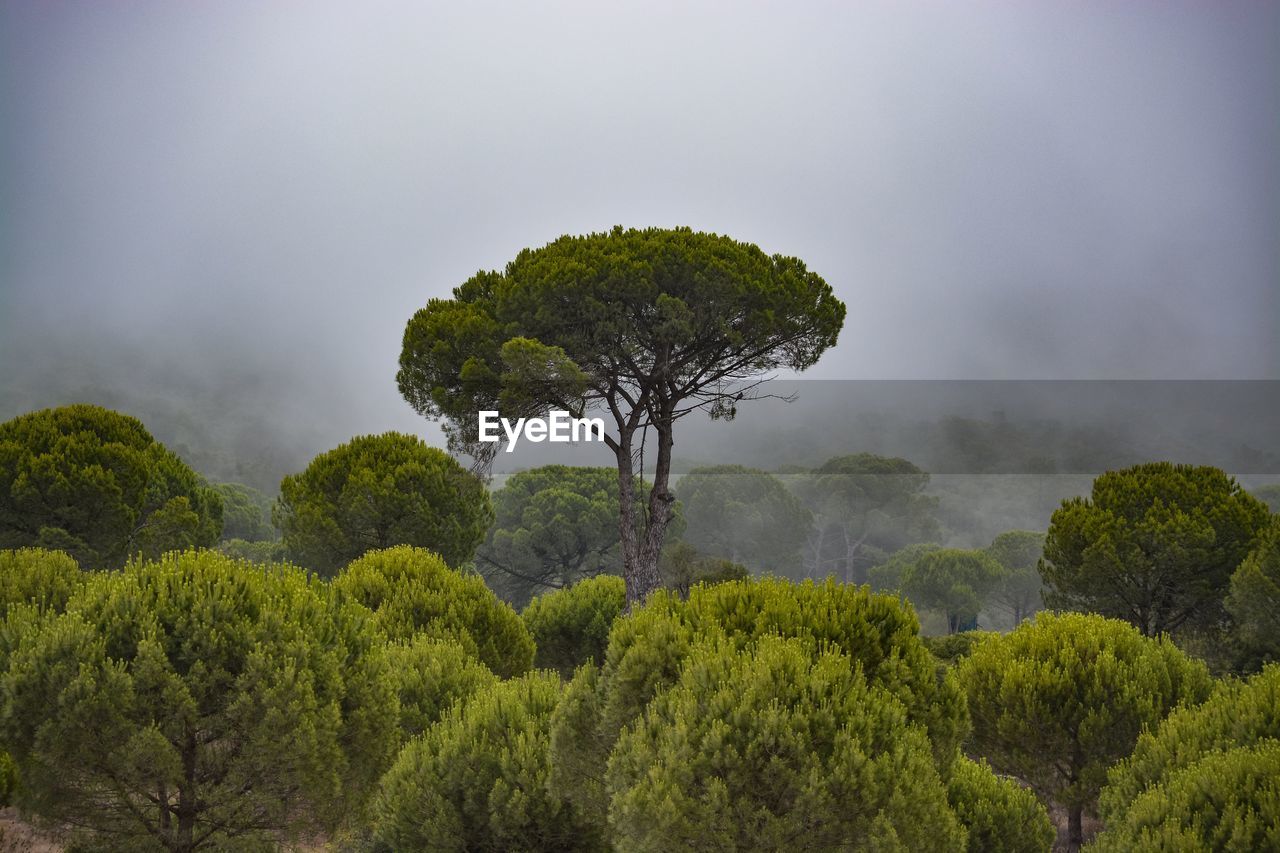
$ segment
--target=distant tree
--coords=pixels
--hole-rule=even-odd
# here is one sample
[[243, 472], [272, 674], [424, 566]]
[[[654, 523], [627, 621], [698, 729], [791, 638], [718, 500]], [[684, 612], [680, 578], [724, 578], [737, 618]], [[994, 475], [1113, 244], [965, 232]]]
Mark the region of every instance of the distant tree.
[[[796, 258], [765, 254], [757, 246], [685, 228], [628, 230], [618, 227], [609, 232], [561, 238], [540, 249], [523, 251], [501, 272], [480, 272], [455, 290], [452, 300], [433, 299], [411, 319], [405, 332], [398, 376], [400, 390], [415, 409], [430, 418], [444, 418], [452, 447], [484, 458], [498, 447], [479, 444], [476, 426], [480, 410], [500, 410], [507, 418], [535, 414], [554, 408], [579, 416], [598, 411], [611, 428], [604, 438], [618, 465], [619, 532], [630, 607], [661, 585], [658, 563], [674, 501], [669, 485], [675, 422], [696, 410], [727, 419], [772, 370], [806, 370], [836, 341], [846, 311], [828, 284]], [[643, 511], [635, 489], [645, 436], [653, 434], [653, 484]]]
[[1166, 638], [1148, 639], [1128, 624], [1094, 615], [1040, 613], [1006, 635], [994, 635], [979, 643], [958, 665], [959, 681], [967, 691], [973, 726], [971, 749], [991, 762], [995, 770], [1026, 780], [1043, 799], [1068, 810], [1068, 849], [1077, 850], [1083, 841], [1082, 814], [1093, 808], [1109, 767], [1130, 752], [1143, 729], [1154, 725], [1180, 704], [1203, 701], [1212, 682], [1204, 665], [1187, 657]]
[[304, 472], [284, 478], [273, 519], [292, 558], [327, 577], [367, 551], [402, 544], [435, 550], [450, 566], [460, 566], [470, 560], [494, 516], [484, 485], [447, 454], [414, 436], [390, 432], [379, 435], [361, 436], [315, 457]]
[[479, 576], [451, 570], [437, 554], [408, 546], [401, 546], [367, 553], [347, 566], [332, 582], [334, 590], [373, 611], [377, 624], [391, 640], [410, 641], [417, 633], [457, 641], [498, 676], [509, 677], [525, 673], [533, 663], [534, 644], [523, 622], [510, 606], [496, 597]]
[[1038, 563], [1043, 553], [1045, 534], [1030, 531], [1015, 530], [999, 534], [985, 551], [1005, 570], [1003, 576], [998, 582], [991, 597], [992, 603], [1008, 612], [1015, 626], [1040, 608], [1043, 583], [1038, 570]]
[[758, 571], [769, 571], [795, 578], [801, 574], [801, 553], [813, 522], [813, 515], [776, 477], [761, 470], [735, 465], [723, 465], [691, 469], [677, 484], [676, 493], [682, 503], [687, 524], [684, 540], [705, 554], [728, 559]]
[[622, 561], [618, 524], [617, 471], [609, 468], [549, 465], [513, 474], [493, 496], [495, 518], [476, 554], [476, 564], [493, 589], [517, 607], [524, 607], [532, 596], [605, 573], [621, 575]]
[[1280, 513], [1280, 484], [1273, 484], [1250, 490], [1253, 496], [1265, 503], [1272, 513]]
[[489, 686], [408, 744], [380, 783], [375, 818], [375, 837], [387, 850], [456, 851], [525, 851], [529, 853], [573, 853], [577, 851], [605, 851], [597, 830], [583, 819], [558, 790], [549, 785], [548, 720], [560, 697], [560, 679], [553, 673], [540, 671]]
[[207, 486], [203, 479], [152, 437], [137, 419], [89, 404], [37, 411], [0, 424], [0, 549], [32, 546], [67, 551], [85, 568], [118, 568], [133, 554], [155, 557], [168, 550], [215, 544], [222, 529], [222, 504], [217, 492]]
[[909, 569], [926, 555], [941, 550], [943, 546], [933, 543], [915, 543], [898, 550], [876, 566], [872, 567], [868, 574], [871, 587], [877, 591], [897, 594], [901, 593], [904, 579]]
[[945, 614], [950, 634], [976, 626], [977, 616], [988, 596], [1004, 576], [1004, 569], [992, 558], [980, 550], [943, 549], [926, 553], [907, 569], [902, 581], [902, 592], [920, 607], [936, 610]]
[[811, 577], [840, 576], [845, 582], [867, 583], [870, 567], [883, 561], [886, 556], [912, 543], [932, 541], [939, 537], [939, 526], [934, 514], [938, 500], [923, 493], [929, 482], [929, 475], [907, 460], [863, 453], [836, 457], [809, 473], [788, 478], [790, 488], [814, 514], [815, 522], [806, 550], [806, 563]]
[[1232, 573], [1255, 545], [1270, 516], [1265, 505], [1245, 492], [1234, 479], [1216, 468], [1154, 463], [1102, 474], [1094, 481], [1091, 497], [1068, 500], [1052, 515], [1040, 571], [1047, 585], [1046, 604], [1059, 608], [1091, 611], [1130, 621], [1147, 637], [1174, 631], [1197, 622], [1216, 622], [1222, 615], [1222, 604]]
[[156, 562], [132, 562], [122, 572], [98, 573], [74, 594], [65, 612], [24, 633], [1, 680], [0, 736], [20, 769], [19, 803], [25, 812], [74, 830], [91, 849], [255, 850], [296, 839], [359, 814], [374, 783], [390, 762], [397, 740], [395, 694], [368, 620], [359, 608], [333, 600], [327, 588], [298, 569], [241, 564], [213, 551], [170, 553]]
[[613, 623], [625, 608], [625, 584], [619, 576], [601, 576], [578, 582], [572, 586], [535, 597], [520, 615], [534, 640], [536, 649], [535, 665], [541, 668], [554, 669], [566, 678], [571, 678], [576, 668], [589, 660], [603, 662], [608, 636]]
[[224, 540], [218, 544], [217, 550], [233, 558], [252, 562], [265, 563], [286, 562], [289, 557], [288, 549], [282, 541], [276, 540], [268, 540], [248, 541], [241, 539]]
[[1268, 660], [1280, 660], [1280, 517], [1276, 517], [1255, 548], [1232, 575], [1225, 605], [1233, 620], [1240, 641], [1252, 656]]
[[741, 564], [722, 558], [703, 555], [688, 542], [677, 542], [668, 545], [664, 550], [659, 566], [664, 587], [673, 591], [683, 598], [687, 598], [693, 585], [700, 583], [717, 583], [735, 580], [745, 580], [751, 576], [749, 570]]
[[874, 851], [897, 848], [916, 851], [964, 851], [966, 832], [950, 808], [926, 732], [910, 724], [898, 699], [883, 687], [869, 685], [858, 667], [836, 649], [817, 654], [800, 639], [764, 636], [745, 652], [728, 640], [696, 642], [672, 686], [649, 703], [638, 721], [624, 729], [608, 760], [607, 783], [612, 795], [609, 815], [619, 851], [719, 850], [724, 851]]
[[271, 500], [261, 492], [249, 486], [237, 483], [214, 483], [213, 488], [221, 495], [223, 506], [223, 528], [221, 537], [223, 541], [236, 539], [252, 541], [265, 541], [277, 538], [277, 532], [270, 522]]

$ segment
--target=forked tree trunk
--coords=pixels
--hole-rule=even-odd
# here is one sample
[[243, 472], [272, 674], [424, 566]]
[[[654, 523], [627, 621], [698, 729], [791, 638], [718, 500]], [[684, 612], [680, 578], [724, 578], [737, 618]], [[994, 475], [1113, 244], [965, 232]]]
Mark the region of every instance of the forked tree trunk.
[[632, 457], [633, 433], [621, 435], [615, 450], [619, 479], [619, 531], [623, 556], [623, 572], [626, 588], [626, 611], [643, 603], [650, 593], [662, 585], [658, 565], [666, 530], [671, 519], [674, 500], [669, 488], [672, 448], [671, 427], [664, 429], [658, 428], [658, 443], [654, 477], [647, 504], [647, 521], [642, 534], [639, 528], [635, 489], [636, 475]]

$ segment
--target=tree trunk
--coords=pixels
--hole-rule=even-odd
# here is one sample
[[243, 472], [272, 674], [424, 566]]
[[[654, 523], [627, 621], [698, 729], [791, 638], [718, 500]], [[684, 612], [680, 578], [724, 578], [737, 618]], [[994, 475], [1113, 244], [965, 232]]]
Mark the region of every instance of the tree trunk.
[[626, 612], [644, 601], [650, 593], [662, 585], [658, 565], [667, 526], [671, 518], [674, 499], [669, 490], [669, 484], [673, 441], [670, 423], [664, 428], [657, 428], [658, 440], [654, 479], [647, 504], [648, 518], [642, 537], [638, 529], [635, 487], [636, 476], [632, 453], [634, 432], [623, 431], [615, 450], [619, 479], [619, 530], [623, 556], [623, 572], [626, 589]]
[[1068, 853], [1077, 853], [1083, 844], [1082, 817], [1083, 805], [1074, 805], [1069, 807], [1068, 816], [1068, 840], [1067, 849]]

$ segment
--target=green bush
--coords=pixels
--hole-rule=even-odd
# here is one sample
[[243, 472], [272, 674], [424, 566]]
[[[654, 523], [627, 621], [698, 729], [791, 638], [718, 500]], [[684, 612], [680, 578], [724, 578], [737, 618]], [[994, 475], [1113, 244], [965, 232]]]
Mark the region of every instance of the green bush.
[[535, 663], [538, 667], [556, 669], [563, 677], [570, 678], [577, 667], [588, 660], [603, 661], [610, 628], [625, 606], [625, 584], [621, 577], [601, 576], [576, 583], [570, 587], [535, 597], [521, 615], [536, 645]]
[[1241, 746], [1252, 746], [1267, 739], [1280, 739], [1280, 664], [1273, 664], [1246, 681], [1229, 681], [1219, 684], [1211, 696], [1202, 704], [1173, 711], [1156, 729], [1141, 734], [1130, 756], [1110, 770], [1107, 786], [1100, 796], [1100, 811], [1107, 824], [1119, 820], [1127, 808], [1144, 790], [1163, 783], [1168, 776], [1190, 767], [1207, 755]]
[[909, 721], [923, 727], [932, 742], [936, 761], [944, 773], [966, 733], [968, 723], [962, 694], [953, 677], [937, 678], [934, 661], [920, 641], [915, 615], [892, 597], [872, 594], [867, 590], [829, 582], [819, 585], [767, 579], [694, 587], [687, 601], [668, 591], [656, 591], [641, 608], [614, 623], [602, 668], [583, 667], [575, 674], [553, 719], [552, 744], [555, 783], [592, 819], [604, 823], [608, 797], [599, 775], [622, 729], [639, 718], [650, 701], [677, 682], [691, 647], [699, 640], [720, 637], [744, 649], [765, 636], [797, 637], [816, 656], [831, 646], [845, 653], [872, 686], [883, 688], [904, 704]]
[[84, 568], [117, 568], [136, 553], [153, 558], [168, 550], [215, 544], [222, 530], [221, 497], [173, 453], [157, 442], [137, 419], [93, 405], [74, 405], [33, 412], [0, 424], [0, 549], [33, 546], [69, 552]]
[[935, 658], [948, 665], [954, 665], [962, 658], [970, 654], [977, 643], [989, 637], [998, 636], [995, 632], [975, 630], [940, 636], [924, 636], [922, 639], [926, 647]]
[[971, 746], [999, 771], [1026, 780], [1042, 798], [1068, 810], [1070, 841], [1078, 846], [1082, 839], [1082, 813], [1094, 806], [1109, 766], [1129, 754], [1144, 727], [1153, 726], [1180, 704], [1202, 701], [1212, 682], [1204, 665], [1187, 657], [1166, 638], [1149, 639], [1128, 623], [1093, 615], [1040, 613], [1007, 635], [992, 637], [977, 645], [956, 669], [968, 695], [973, 726]]
[[328, 588], [293, 567], [240, 564], [214, 551], [188, 551], [91, 577], [69, 600], [65, 613], [33, 624], [19, 640], [0, 688], [0, 736], [18, 766], [22, 782], [19, 794], [23, 809], [53, 823], [76, 825], [96, 848], [129, 849], [145, 844], [192, 850], [198, 838], [207, 845], [247, 849], [292, 838], [358, 815], [376, 780], [390, 762], [397, 742], [395, 694], [367, 610], [333, 600]]
[[[10, 805], [18, 782], [18, 769], [11, 756], [6, 752], [0, 751], [0, 807], [6, 807]], [[4, 840], [0, 836], [0, 841]]]
[[420, 734], [443, 717], [453, 707], [476, 693], [497, 683], [497, 677], [453, 639], [443, 640], [420, 634], [408, 641], [389, 643], [384, 650], [391, 675], [395, 682], [399, 699], [401, 732], [405, 740]]
[[1255, 659], [1280, 660], [1280, 516], [1276, 516], [1257, 546], [1232, 574], [1225, 606], [1235, 623], [1240, 642]]
[[896, 848], [920, 851], [952, 851], [964, 848], [965, 834], [950, 809], [924, 731], [910, 724], [906, 708], [887, 690], [869, 685], [847, 657], [834, 651], [818, 654], [802, 640], [762, 637], [747, 653], [725, 638], [698, 644], [685, 659], [676, 684], [656, 698], [637, 721], [624, 730], [608, 762], [608, 787], [612, 794], [609, 816], [617, 851], [791, 851], [801, 845], [808, 850], [869, 851]]
[[684, 542], [675, 542], [664, 548], [659, 559], [659, 571], [663, 586], [672, 590], [682, 597], [687, 597], [692, 585], [699, 583], [713, 584], [736, 580], [746, 580], [752, 576], [745, 566], [726, 559], [703, 555], [693, 546]]
[[480, 479], [465, 469], [452, 457], [416, 436], [390, 432], [379, 435], [359, 436], [314, 458], [303, 472], [283, 478], [280, 497], [273, 510], [273, 524], [280, 529], [291, 558], [329, 578], [345, 564], [371, 550], [406, 544], [431, 549], [453, 567], [469, 562], [494, 517], [489, 496]]
[[949, 801], [960, 822], [968, 832], [967, 850], [971, 853], [1044, 853], [1051, 848], [1056, 833], [1047, 811], [1032, 792], [1010, 779], [998, 777], [984, 761], [976, 762], [962, 756], [953, 765], [947, 789]]
[[25, 604], [34, 606], [40, 611], [62, 612], [70, 596], [84, 583], [85, 576], [74, 559], [63, 552], [32, 548], [0, 551], [0, 620], [4, 617], [12, 606]]
[[533, 663], [534, 643], [524, 624], [510, 606], [498, 599], [479, 577], [453, 571], [438, 555], [420, 548], [400, 546], [368, 553], [348, 565], [332, 582], [334, 589], [374, 611], [378, 623], [390, 639], [408, 640], [420, 632], [442, 639], [453, 638], [495, 673], [504, 678], [527, 672]]
[[377, 840], [392, 850], [437, 851], [589, 851], [604, 850], [594, 829], [579, 818], [573, 807], [548, 786], [548, 719], [560, 696], [560, 679], [551, 672], [537, 672], [486, 688], [407, 745], [381, 783], [374, 826]]
[[261, 540], [249, 541], [234, 538], [221, 541], [217, 547], [219, 551], [235, 559], [261, 563], [274, 563], [287, 561], [287, 549], [282, 541], [274, 540]]
[[1166, 851], [1230, 851], [1237, 853], [1280, 850], [1280, 741], [1268, 738], [1253, 745], [1207, 754], [1200, 760], [1169, 773], [1157, 786], [1144, 790], [1117, 819], [1111, 820], [1088, 849], [1100, 853], [1162, 853]]

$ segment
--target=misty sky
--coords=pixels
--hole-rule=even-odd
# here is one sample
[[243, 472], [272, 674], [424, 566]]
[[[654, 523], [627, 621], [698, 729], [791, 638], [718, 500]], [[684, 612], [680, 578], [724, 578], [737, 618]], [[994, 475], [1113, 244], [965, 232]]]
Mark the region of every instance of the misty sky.
[[394, 388], [400, 337], [411, 313], [482, 268], [502, 267], [520, 248], [610, 226], [693, 225], [804, 258], [850, 307], [840, 343], [813, 372], [827, 378], [1280, 378], [1280, 3], [1131, 3], [285, 3], [4, 3], [0, 13], [0, 381], [48, 404], [39, 389], [144, 386], [152, 394], [220, 395], [228, 406], [277, 407], [337, 441], [357, 432], [424, 428]]

